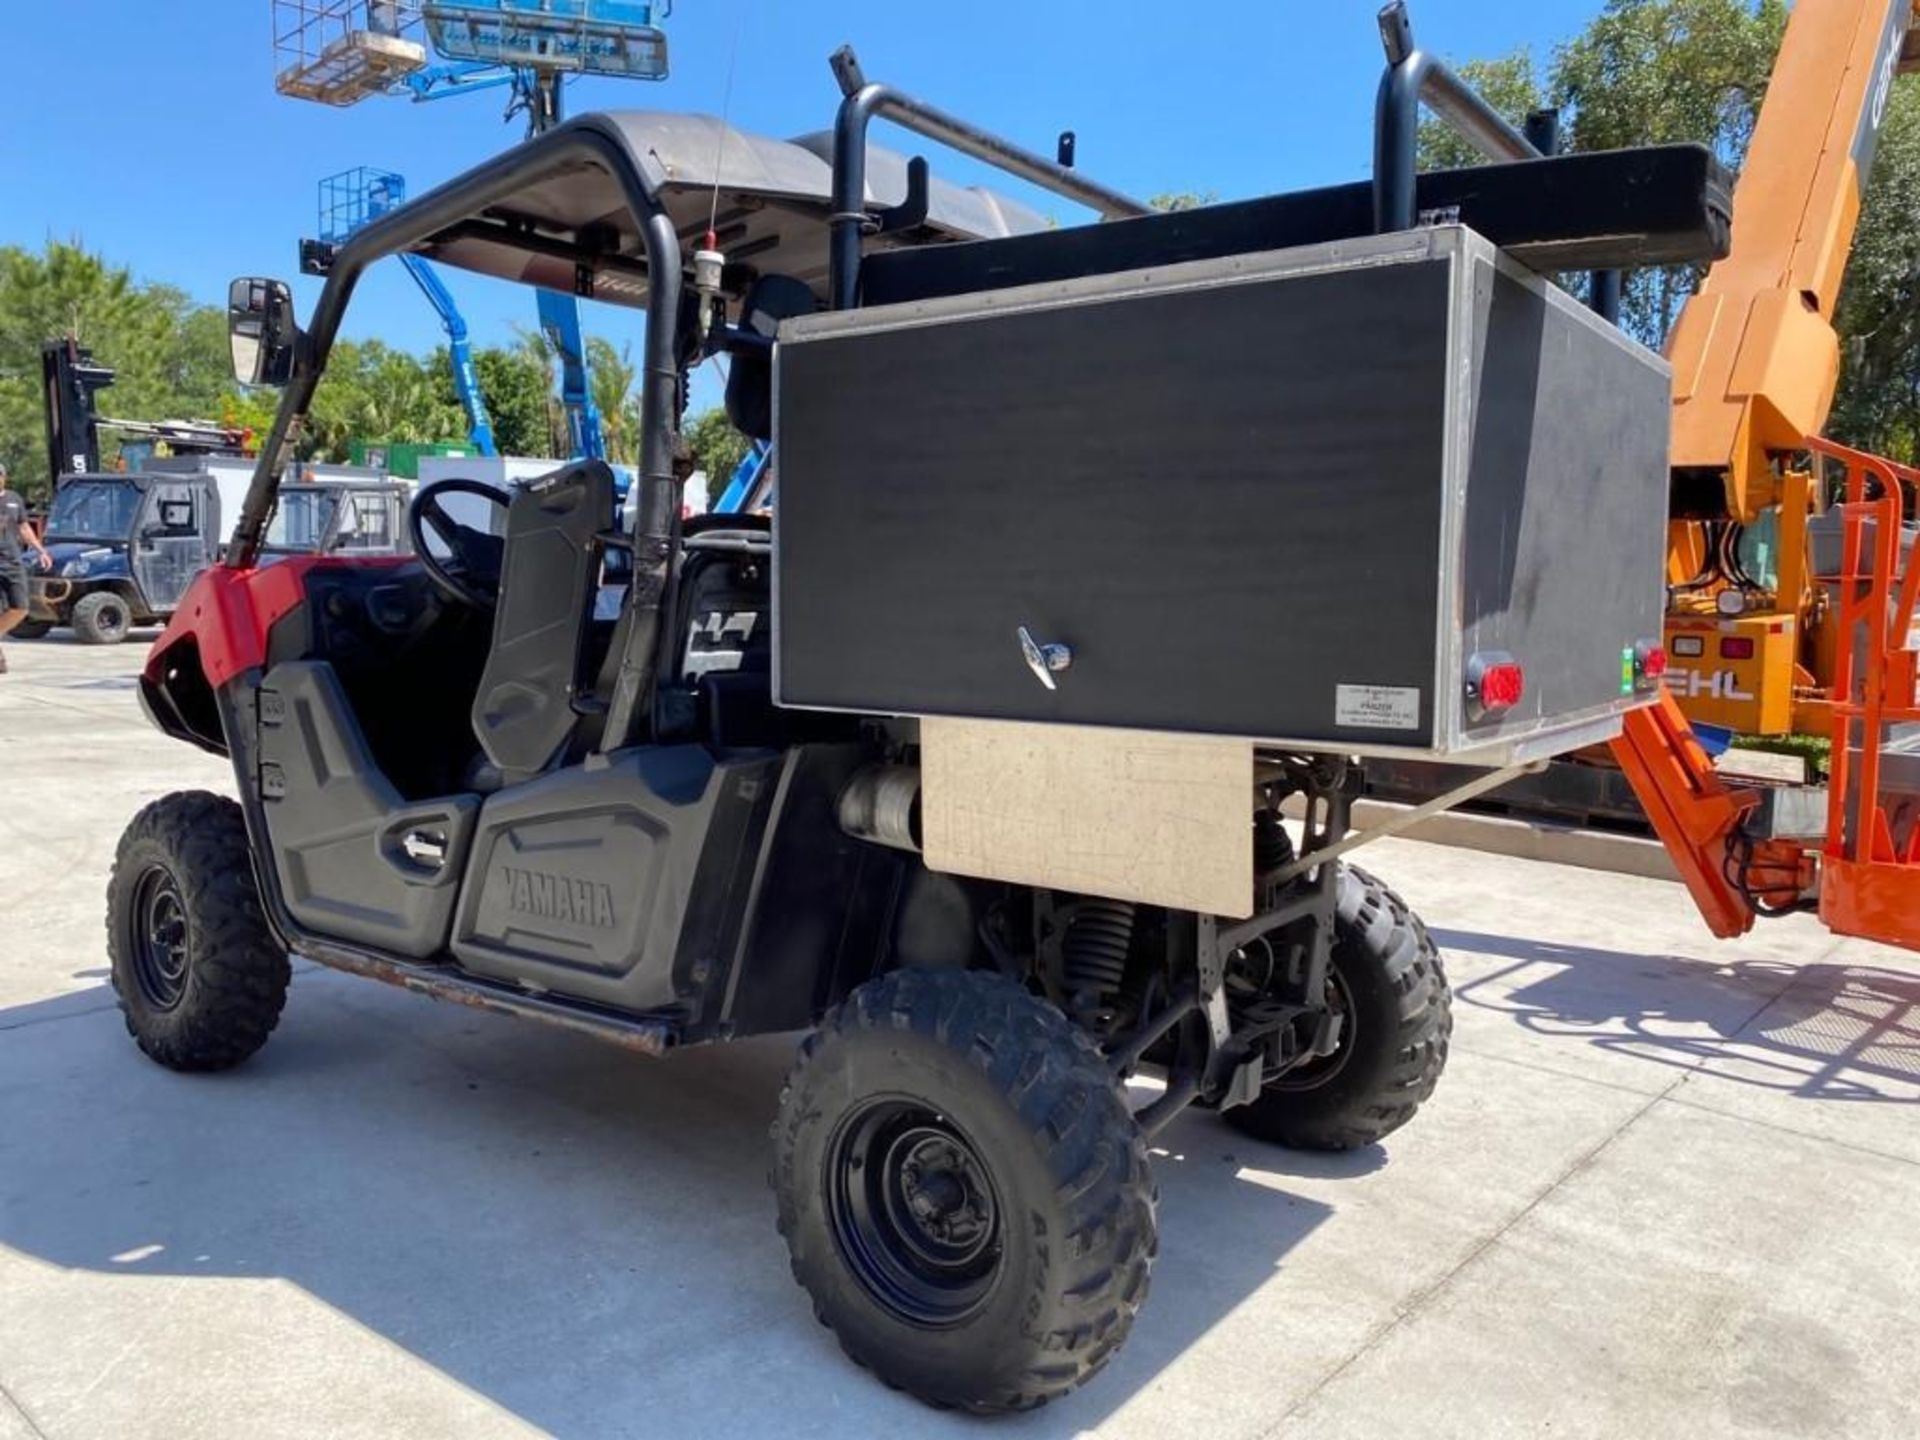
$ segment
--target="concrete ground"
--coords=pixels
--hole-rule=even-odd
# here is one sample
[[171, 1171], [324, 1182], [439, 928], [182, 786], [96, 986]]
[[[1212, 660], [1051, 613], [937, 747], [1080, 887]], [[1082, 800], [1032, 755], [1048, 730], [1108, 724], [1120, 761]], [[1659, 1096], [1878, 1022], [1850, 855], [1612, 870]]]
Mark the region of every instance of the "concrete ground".
[[1440, 1436], [1914, 1436], [1920, 1273], [1910, 1229], [1920, 1206], [1920, 965], [1910, 956], [1830, 937], [1802, 916], [1725, 945], [1710, 940], [1673, 884], [1406, 842], [1382, 842], [1366, 862], [1401, 886], [1446, 947], [1459, 1017], [1451, 1066], [1432, 1105], [1382, 1147], [1334, 1159], [1265, 1148], [1191, 1113], [1161, 1137], [1162, 1258], [1132, 1342], [1090, 1387], [1040, 1413], [985, 1425], [922, 1409], [846, 1363], [789, 1278], [764, 1181], [766, 1131], [792, 1041], [757, 1042], [654, 1061], [321, 971], [300, 972], [280, 1032], [256, 1060], [227, 1076], [179, 1077], [145, 1062], [125, 1037], [105, 983], [101, 892], [118, 831], [142, 801], [171, 787], [228, 787], [222, 764], [148, 730], [131, 691], [140, 649], [87, 650], [55, 640], [9, 646], [14, 673], [0, 680], [0, 835], [9, 881], [0, 926], [0, 1437], [573, 1435]]

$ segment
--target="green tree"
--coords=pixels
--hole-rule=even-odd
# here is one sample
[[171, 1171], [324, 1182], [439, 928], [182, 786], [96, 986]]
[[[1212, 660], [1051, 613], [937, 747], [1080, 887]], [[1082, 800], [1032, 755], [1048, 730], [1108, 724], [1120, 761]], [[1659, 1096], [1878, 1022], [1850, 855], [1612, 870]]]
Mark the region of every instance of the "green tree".
[[547, 440], [536, 453], [547, 455], [565, 454], [570, 446], [570, 437], [564, 406], [557, 392], [559, 372], [559, 354], [542, 329], [515, 326], [518, 352], [524, 362], [541, 372], [546, 421]]
[[631, 344], [624, 343], [617, 349], [612, 343], [598, 336], [591, 336], [586, 341], [590, 391], [601, 418], [608, 459], [613, 463], [632, 465], [638, 462], [639, 419], [636, 384], [640, 373], [631, 359]]
[[[1555, 49], [1544, 86], [1538, 81], [1532, 57], [1524, 51], [1457, 67], [1517, 127], [1535, 107], [1548, 103], [1560, 111], [1563, 148], [1586, 151], [1682, 141], [1706, 142], [1727, 165], [1737, 169], [1745, 155], [1784, 27], [1787, 10], [1782, 0], [1611, 0], [1577, 37]], [[1685, 297], [1698, 286], [1703, 266], [1637, 270], [1626, 282], [1621, 320], [1627, 329], [1652, 345], [1662, 343]], [[1474, 153], [1445, 127], [1431, 120], [1421, 128], [1421, 159], [1428, 166], [1476, 163]]]
[[1218, 197], [1214, 192], [1184, 191], [1160, 193], [1150, 197], [1147, 202], [1151, 208], [1163, 212], [1174, 212], [1196, 209], [1215, 203]]
[[[1784, 0], [1612, 0], [1580, 36], [1556, 51], [1551, 88], [1569, 127], [1570, 148], [1587, 151], [1683, 141], [1705, 142], [1732, 170], [1742, 165], [1786, 24]], [[1628, 279], [1623, 300], [1623, 322], [1630, 331], [1656, 344], [1664, 340], [1685, 298], [1698, 288], [1704, 265], [1643, 269]]]
[[[40, 252], [0, 246], [0, 454], [11, 470], [14, 484], [32, 495], [43, 493], [51, 479], [44, 450], [44, 398], [41, 392], [41, 347], [44, 341], [71, 334], [116, 372], [116, 384], [99, 396], [102, 413], [129, 419], [217, 419], [221, 397], [231, 388], [222, 312], [197, 304], [174, 287], [141, 283], [130, 272], [75, 243], [51, 242]], [[101, 433], [103, 461], [111, 463], [119, 448], [112, 430]]]
[[[75, 244], [55, 243], [38, 252], [0, 246], [0, 453], [18, 486], [37, 496], [48, 487], [40, 351], [42, 341], [71, 333], [117, 372], [116, 383], [99, 397], [103, 414], [134, 419], [199, 419], [252, 430], [263, 440], [278, 406], [278, 392], [238, 388], [231, 378], [224, 309], [197, 303], [174, 286], [141, 283], [130, 272]], [[468, 435], [445, 346], [423, 357], [371, 340], [337, 342], [313, 402], [299, 448], [302, 458], [343, 461], [354, 439], [423, 442], [458, 440]], [[568, 437], [564, 412], [555, 393], [555, 362], [544, 335], [524, 330], [514, 345], [477, 350], [474, 363], [501, 453], [547, 458], [565, 453]], [[629, 350], [593, 336], [587, 342], [592, 381], [612, 460], [635, 464], [638, 450], [637, 371]], [[102, 429], [103, 459], [110, 464], [117, 450], [111, 429]]]
[[1896, 81], [1877, 146], [1875, 162], [1836, 314], [1836, 327], [1843, 338], [1843, 374], [1827, 431], [1845, 443], [1910, 460], [1920, 451], [1920, 231], [1913, 223], [1920, 210], [1920, 82], [1910, 77]]
[[279, 391], [263, 388], [248, 389], [234, 387], [221, 396], [213, 412], [221, 425], [235, 429], [252, 430], [256, 444], [264, 444], [278, 410], [280, 397]]
[[[1570, 148], [1589, 150], [1688, 140], [1704, 142], [1735, 170], [1744, 162], [1784, 31], [1787, 11], [1783, 0], [1612, 0], [1577, 37], [1556, 49], [1544, 85], [1526, 52], [1459, 67], [1516, 125], [1537, 103], [1557, 104]], [[1849, 444], [1907, 457], [1920, 450], [1920, 231], [1912, 222], [1920, 210], [1920, 79], [1895, 81], [1833, 321], [1843, 343], [1843, 371], [1827, 430]], [[1705, 271], [1698, 266], [1635, 273], [1627, 282], [1622, 319], [1635, 334], [1658, 345]], [[1431, 122], [1422, 128], [1422, 162], [1428, 166], [1473, 162], [1458, 138]]]
[[[1468, 60], [1457, 67], [1460, 77], [1516, 127], [1523, 127], [1529, 114], [1546, 103], [1531, 53], [1523, 48], [1500, 58]], [[1438, 120], [1427, 120], [1421, 124], [1418, 136], [1418, 165], [1421, 170], [1458, 168], [1486, 162], [1457, 132]]]
[[310, 458], [344, 460], [354, 439], [411, 442], [442, 441], [465, 434], [465, 422], [451, 389], [450, 374], [443, 380], [426, 361], [376, 340], [336, 342], [310, 408], [308, 427], [302, 449]]
[[[543, 372], [517, 348], [484, 347], [473, 352], [474, 370], [493, 430], [499, 454], [544, 457], [551, 455]], [[453, 381], [451, 358], [447, 347], [441, 345], [428, 359], [427, 366], [438, 405], [445, 407], [447, 428], [433, 439], [462, 440], [469, 437], [469, 424]]]
[[[497, 446], [501, 454], [549, 458], [561, 452], [554, 447], [549, 408], [548, 373], [522, 346], [483, 348], [475, 353], [475, 367], [494, 427]], [[450, 371], [446, 382], [451, 390]]]
[[1645, 144], [1696, 141], [1707, 143], [1728, 166], [1737, 168], [1744, 158], [1784, 30], [1787, 12], [1784, 0], [1612, 0], [1578, 37], [1556, 50], [1552, 74], [1554, 100], [1570, 118], [1572, 149], [1591, 151]]
[[707, 478], [709, 505], [716, 503], [750, 445], [748, 438], [734, 428], [723, 409], [716, 406], [696, 416], [683, 426], [682, 438]]

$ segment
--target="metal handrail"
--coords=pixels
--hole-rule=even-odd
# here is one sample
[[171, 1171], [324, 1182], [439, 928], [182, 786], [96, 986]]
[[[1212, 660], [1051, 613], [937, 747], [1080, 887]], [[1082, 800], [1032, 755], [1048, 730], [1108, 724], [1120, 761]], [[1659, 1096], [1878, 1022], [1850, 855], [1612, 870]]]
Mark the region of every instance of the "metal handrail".
[[[1901, 565], [1904, 513], [1903, 488], [1920, 483], [1920, 471], [1816, 437], [1806, 442], [1811, 453], [1839, 461], [1846, 470], [1841, 510], [1842, 537], [1833, 692], [1829, 701], [1832, 724], [1826, 856], [1855, 864], [1899, 860], [1891, 853], [1892, 835], [1879, 789], [1883, 734], [1888, 725], [1920, 721], [1920, 705], [1913, 697], [1914, 663], [1896, 663], [1897, 656], [1914, 654], [1907, 642], [1920, 589], [1920, 565]], [[1896, 680], [1908, 687], [1904, 701], [1889, 696], [1890, 684]], [[1866, 492], [1869, 475], [1881, 483], [1881, 495], [1870, 499]], [[1868, 526], [1873, 526], [1872, 553], [1867, 553]]]

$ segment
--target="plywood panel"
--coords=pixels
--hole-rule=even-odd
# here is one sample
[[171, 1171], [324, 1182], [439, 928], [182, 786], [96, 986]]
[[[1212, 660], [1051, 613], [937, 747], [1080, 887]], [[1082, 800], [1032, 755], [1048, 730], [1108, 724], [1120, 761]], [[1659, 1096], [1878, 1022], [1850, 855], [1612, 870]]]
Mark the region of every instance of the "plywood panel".
[[1237, 917], [1252, 910], [1252, 745], [1246, 741], [1063, 725], [929, 718], [922, 721], [923, 836], [926, 861], [936, 870]]

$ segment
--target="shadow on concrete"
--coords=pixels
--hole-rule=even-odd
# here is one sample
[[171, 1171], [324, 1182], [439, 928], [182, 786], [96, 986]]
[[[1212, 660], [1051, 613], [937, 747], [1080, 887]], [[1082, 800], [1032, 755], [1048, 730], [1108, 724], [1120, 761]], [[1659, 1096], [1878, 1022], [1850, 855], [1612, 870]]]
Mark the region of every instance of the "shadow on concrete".
[[1866, 966], [1740, 961], [1720, 965], [1681, 957], [1639, 954], [1480, 932], [1434, 930], [1439, 946], [1515, 962], [1455, 987], [1462, 1003], [1508, 1015], [1528, 1031], [1560, 1038], [1583, 1035], [1596, 1048], [1811, 1099], [1920, 1103], [1920, 974]]
[[[559, 1434], [980, 1434], [978, 1423], [931, 1411], [885, 1388], [844, 1359], [790, 1278], [766, 1183], [768, 1129], [794, 1045], [791, 1036], [694, 1050], [657, 1061], [326, 973], [299, 974], [281, 1030], [255, 1060], [223, 1076], [178, 1076], [148, 1063], [131, 1044], [104, 988], [0, 1011], [0, 1243], [54, 1265], [108, 1274], [282, 1278], [532, 1424]], [[1126, 1348], [1086, 1389], [1039, 1412], [998, 1423], [997, 1434], [1072, 1435], [1127, 1401], [1271, 1277], [1286, 1254], [1332, 1213], [1324, 1203], [1289, 1192], [1275, 1174], [1358, 1175], [1383, 1163], [1380, 1150], [1311, 1158], [1270, 1150], [1192, 1112], [1157, 1137], [1162, 1249], [1151, 1296]]]
[[[69, 628], [57, 628], [44, 635], [30, 638], [7, 636], [7, 643], [20, 645], [98, 649], [103, 647], [80, 641]], [[164, 627], [153, 625], [132, 627], [121, 645], [138, 650], [161, 634]]]

